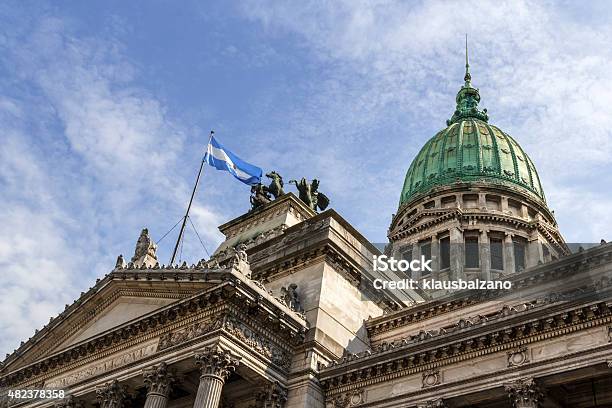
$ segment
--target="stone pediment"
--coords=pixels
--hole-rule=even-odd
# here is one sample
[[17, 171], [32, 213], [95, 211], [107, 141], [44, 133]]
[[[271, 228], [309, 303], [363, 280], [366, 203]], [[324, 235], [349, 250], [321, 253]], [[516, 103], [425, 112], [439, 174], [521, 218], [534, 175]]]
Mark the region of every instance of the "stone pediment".
[[36, 334], [5, 360], [2, 370], [15, 370], [63, 350], [133, 320], [213, 286], [216, 282], [205, 282], [199, 281], [187, 282], [170, 279], [163, 281], [151, 281], [144, 279], [123, 279], [114, 272], [98, 282], [95, 286], [85, 293], [71, 305], [66, 305], [65, 309], [59, 316], [51, 318], [48, 324], [36, 332]]

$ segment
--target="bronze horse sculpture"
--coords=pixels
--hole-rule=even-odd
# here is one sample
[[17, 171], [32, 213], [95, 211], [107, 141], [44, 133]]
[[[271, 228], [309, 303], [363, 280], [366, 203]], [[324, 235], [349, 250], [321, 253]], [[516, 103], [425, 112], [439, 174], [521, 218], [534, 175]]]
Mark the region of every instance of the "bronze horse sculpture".
[[310, 184], [304, 177], [299, 182], [296, 180], [290, 180], [288, 183], [295, 184], [298, 191], [300, 200], [302, 201], [313, 210], [317, 212], [317, 208], [322, 211], [326, 209], [329, 204], [329, 198], [324, 194], [318, 191], [319, 184], [319, 180], [315, 179], [314, 178]]

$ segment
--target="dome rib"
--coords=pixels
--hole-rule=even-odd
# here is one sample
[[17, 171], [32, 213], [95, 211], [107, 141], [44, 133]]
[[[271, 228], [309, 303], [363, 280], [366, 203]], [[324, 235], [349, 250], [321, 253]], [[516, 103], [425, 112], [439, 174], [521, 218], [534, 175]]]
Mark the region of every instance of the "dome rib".
[[[466, 118], [453, 123], [428, 140], [413, 161], [407, 172], [400, 200], [400, 205], [419, 195], [426, 193], [436, 186], [452, 185], [458, 182], [486, 182], [499, 186], [520, 188], [527, 194], [545, 203], [545, 198], [536, 169], [531, 160], [520, 146], [512, 137], [495, 126], [475, 118]], [[491, 142], [490, 146], [486, 136], [485, 129]], [[456, 136], [455, 145], [451, 142]]]

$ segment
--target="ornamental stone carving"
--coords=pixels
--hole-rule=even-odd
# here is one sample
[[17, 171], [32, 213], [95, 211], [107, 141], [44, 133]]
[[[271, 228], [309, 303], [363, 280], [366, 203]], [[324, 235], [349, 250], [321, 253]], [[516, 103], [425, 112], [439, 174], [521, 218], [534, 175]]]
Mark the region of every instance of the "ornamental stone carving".
[[169, 395], [172, 386], [176, 380], [175, 374], [169, 370], [166, 363], [162, 363], [156, 367], [143, 371], [144, 382], [148, 391], [148, 396], [153, 394], [165, 397]]
[[447, 408], [448, 406], [444, 401], [444, 400], [440, 398], [441, 399], [430, 400], [420, 403], [417, 404], [417, 408]]
[[289, 308], [294, 311], [299, 312], [303, 312], [303, 309], [301, 305], [297, 291], [297, 284], [293, 283], [286, 287], [281, 287], [281, 301]]
[[364, 389], [358, 389], [347, 392], [341, 394], [327, 399], [326, 402], [326, 408], [346, 408], [351, 407], [358, 406], [366, 402]]
[[529, 356], [527, 348], [528, 347], [522, 346], [518, 348], [511, 350], [507, 352], [507, 357], [508, 367], [515, 367], [520, 366], [529, 362]]
[[157, 263], [157, 259], [156, 252], [157, 246], [151, 239], [147, 228], [142, 229], [142, 230], [136, 245], [135, 253], [131, 260], [135, 268], [139, 268], [143, 266], [150, 268], [154, 267]]
[[422, 388], [425, 388], [435, 386], [440, 384], [441, 380], [441, 378], [439, 370], [429, 370], [431, 371], [427, 371], [422, 374]]
[[232, 317], [228, 317], [223, 326], [225, 330], [236, 338], [246, 343], [254, 352], [258, 353], [272, 361], [275, 364], [285, 369], [289, 369], [291, 363], [290, 356], [281, 348], [260, 334], [251, 329], [251, 328], [242, 322]]
[[256, 408], [283, 408], [288, 398], [287, 394], [287, 390], [283, 387], [277, 382], [269, 384], [261, 391], [256, 394]]
[[206, 348], [200, 353], [195, 355], [196, 364], [197, 364], [201, 371], [201, 376], [212, 376], [217, 377], [225, 381], [229, 376], [236, 369], [239, 364], [239, 358], [235, 357], [228, 350], [223, 350], [216, 346]]
[[543, 399], [543, 393], [533, 378], [524, 378], [508, 384], [505, 384], [505, 389], [509, 396], [511, 403], [514, 408], [536, 408], [540, 407]]
[[186, 328], [173, 332], [164, 334], [159, 341], [158, 350], [163, 350], [168, 348], [191, 340], [206, 334], [214, 330], [220, 329], [223, 325], [223, 319], [219, 318], [212, 321], [203, 322], [199, 322], [189, 326]]
[[84, 408], [85, 406], [83, 401], [79, 400], [78, 400], [71, 395], [70, 395], [55, 403], [54, 408]]
[[125, 385], [120, 384], [116, 379], [111, 382], [97, 389], [96, 390], [96, 396], [100, 403], [100, 408], [123, 408], [128, 397], [127, 388]]

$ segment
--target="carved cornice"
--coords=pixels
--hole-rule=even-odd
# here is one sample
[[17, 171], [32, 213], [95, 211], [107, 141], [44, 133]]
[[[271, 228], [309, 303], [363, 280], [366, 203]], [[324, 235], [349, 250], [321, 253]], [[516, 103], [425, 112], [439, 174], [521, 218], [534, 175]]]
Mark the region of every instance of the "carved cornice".
[[285, 308], [276, 301], [261, 294], [259, 290], [245, 284], [235, 275], [226, 274], [225, 281], [207, 290], [157, 310], [137, 320], [124, 324], [60, 352], [0, 377], [0, 384], [2, 388], [32, 380], [32, 379], [63, 367], [137, 338], [160, 332], [178, 321], [185, 320], [220, 304], [230, 304], [238, 310], [242, 309], [263, 327], [267, 327], [274, 336], [292, 346], [298, 345], [303, 341], [306, 328], [304, 321], [285, 312]]
[[235, 371], [241, 360], [237, 357], [232, 355], [230, 351], [221, 349], [217, 346], [205, 348], [202, 352], [195, 355], [195, 361], [200, 370], [202, 377], [207, 376], [212, 376], [217, 377], [224, 381], [228, 378], [231, 373]]
[[[414, 323], [468, 307], [486, 300], [492, 300], [503, 297], [507, 292], [490, 290], [485, 292], [481, 291], [463, 291], [445, 300], [435, 300], [402, 309], [396, 312], [367, 320], [365, 324], [370, 337]], [[581, 253], [576, 253], [558, 260], [527, 269], [521, 272], [508, 277], [514, 290], [525, 289], [544, 283], [558, 281], [582, 273], [587, 272], [595, 266], [612, 263], [612, 244], [607, 244], [599, 247], [592, 248]], [[610, 280], [603, 277], [599, 282], [591, 282], [591, 289], [586, 288], [581, 292], [596, 291], [610, 287]], [[573, 295], [580, 294], [580, 290], [571, 294]]]
[[172, 386], [176, 380], [175, 373], [169, 370], [166, 363], [162, 363], [155, 367], [143, 371], [144, 382], [148, 392], [147, 395], [152, 394], [160, 395], [166, 397], [169, 395]]
[[500, 317], [496, 319], [484, 319], [478, 324], [470, 325], [460, 320], [451, 332], [445, 329], [434, 332], [422, 332], [415, 336], [389, 344], [382, 344], [379, 349], [344, 359], [338, 364], [333, 364], [321, 370], [321, 382], [332, 395], [348, 388], [359, 387], [366, 383], [370, 384], [420, 372], [480, 356], [505, 350], [512, 350], [526, 344], [606, 324], [612, 322], [611, 302], [597, 302], [569, 310], [561, 310], [563, 305], [552, 304], [545, 315], [539, 308], [528, 307], [523, 310], [508, 314], [503, 308], [499, 313]]

